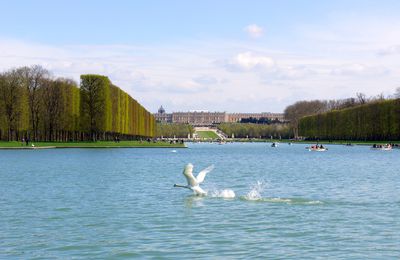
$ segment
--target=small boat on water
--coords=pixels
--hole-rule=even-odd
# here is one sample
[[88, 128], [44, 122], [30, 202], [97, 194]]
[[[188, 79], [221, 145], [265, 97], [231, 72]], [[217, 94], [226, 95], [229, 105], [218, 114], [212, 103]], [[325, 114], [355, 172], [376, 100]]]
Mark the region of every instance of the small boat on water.
[[324, 152], [328, 150], [327, 148], [309, 148], [309, 151]]
[[274, 147], [275, 148], [279, 146], [278, 143], [273, 142], [271, 145], [271, 147]]
[[379, 145], [375, 144], [369, 149], [373, 150], [377, 150], [388, 151], [393, 149], [391, 148], [393, 148], [391, 144]]
[[306, 147], [306, 149], [308, 149], [310, 151], [324, 152], [328, 150], [329, 149], [321, 145], [320, 146], [318, 145], [314, 145], [310, 147]]

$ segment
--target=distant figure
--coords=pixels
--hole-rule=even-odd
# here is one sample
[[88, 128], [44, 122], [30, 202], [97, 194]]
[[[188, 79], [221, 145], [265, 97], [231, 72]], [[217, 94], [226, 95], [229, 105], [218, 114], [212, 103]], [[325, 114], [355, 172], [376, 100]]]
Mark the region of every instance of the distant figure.
[[23, 146], [25, 142], [25, 138], [23, 137], [21, 142], [21, 146]]
[[30, 145], [29, 144], [29, 138], [27, 136], [25, 139], [26, 146]]

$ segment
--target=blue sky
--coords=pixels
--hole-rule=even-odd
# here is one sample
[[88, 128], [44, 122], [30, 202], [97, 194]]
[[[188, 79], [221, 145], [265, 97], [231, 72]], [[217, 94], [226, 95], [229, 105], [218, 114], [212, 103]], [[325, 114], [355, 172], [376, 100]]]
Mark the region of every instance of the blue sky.
[[108, 75], [110, 79], [137, 99], [151, 111], [156, 111], [159, 105], [163, 104], [167, 111], [182, 111], [198, 109], [234, 112], [281, 112], [288, 105], [297, 100], [319, 98], [330, 99], [354, 96], [356, 92], [363, 92], [368, 95], [391, 94], [400, 84], [400, 29], [400, 1], [310, 1], [265, 1], [4, 1], [1, 6], [0, 27], [0, 69], [33, 64], [40, 64], [51, 70], [57, 76], [71, 77], [78, 81], [80, 74], [93, 73]]

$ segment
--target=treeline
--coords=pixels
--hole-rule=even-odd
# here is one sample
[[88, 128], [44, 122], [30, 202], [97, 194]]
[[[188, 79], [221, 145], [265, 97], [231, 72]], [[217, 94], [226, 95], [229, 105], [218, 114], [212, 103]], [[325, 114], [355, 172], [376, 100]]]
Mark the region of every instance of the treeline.
[[299, 137], [299, 122], [302, 117], [324, 113], [331, 111], [339, 110], [356, 107], [361, 105], [378, 103], [385, 100], [389, 100], [395, 98], [400, 98], [400, 88], [397, 88], [395, 94], [386, 97], [382, 94], [375, 96], [368, 97], [362, 93], [356, 93], [356, 97], [352, 97], [343, 99], [333, 100], [308, 100], [298, 101], [295, 103], [286, 107], [284, 112], [285, 118], [290, 124], [292, 130], [295, 137]]
[[270, 138], [271, 136], [274, 138], [282, 138], [286, 139], [291, 137], [291, 132], [289, 126], [284, 124], [274, 124], [268, 125], [264, 124], [242, 123], [220, 123], [217, 127], [229, 137], [232, 137], [233, 134], [235, 138]]
[[283, 124], [283, 122], [282, 122], [276, 118], [275, 119], [271, 119], [266, 117], [256, 118], [251, 117], [249, 118], [242, 118], [240, 121], [240, 123], [246, 123], [263, 124]]
[[381, 140], [400, 140], [400, 99], [386, 100], [365, 104], [350, 108], [340, 110], [336, 110], [316, 115], [303, 117], [299, 121], [299, 134], [310, 139], [341, 140], [368, 140], [372, 141]]
[[177, 138], [188, 138], [189, 133], [192, 137], [194, 130], [193, 126], [189, 125], [189, 124], [169, 123], [168, 124], [164, 123], [156, 123], [156, 136], [159, 137], [168, 138], [172, 138], [176, 137]]
[[80, 88], [73, 80], [60, 78], [53, 78], [49, 71], [38, 65], [13, 69], [0, 73], [0, 140], [17, 140], [28, 139], [34, 141], [80, 141], [95, 140], [133, 139], [141, 137], [152, 137], [155, 133], [155, 118], [135, 100], [119, 88], [113, 85], [107, 77], [98, 75], [81, 75]]

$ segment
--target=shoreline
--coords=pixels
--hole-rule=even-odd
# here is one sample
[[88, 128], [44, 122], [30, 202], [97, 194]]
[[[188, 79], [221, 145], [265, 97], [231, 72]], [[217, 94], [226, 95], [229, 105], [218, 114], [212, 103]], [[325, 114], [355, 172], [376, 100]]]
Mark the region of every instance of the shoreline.
[[122, 149], [127, 148], [125, 149], [132, 148], [172, 148], [176, 149], [177, 148], [181, 149], [188, 148], [187, 146], [136, 146], [75, 146], [61, 147], [53, 146], [49, 147], [43, 146], [45, 147], [0, 147], [0, 150], [34, 150], [55, 149], [114, 149], [112, 148], [118, 149]]
[[177, 143], [173, 144], [167, 143], [160, 143], [132, 141], [121, 141], [120, 143], [110, 142], [104, 142], [104, 141], [89, 143], [91, 142], [81, 142], [83, 143], [75, 142], [33, 142], [34, 146], [33, 148], [31, 143], [27, 146], [15, 141], [9, 142], [3, 141], [5, 142], [0, 142], [0, 150], [27, 150], [50, 149], [104, 149], [119, 148], [117, 149], [126, 148], [187, 148], [186, 144]]
[[[304, 144], [314, 144], [319, 143], [317, 144], [338, 145], [344, 145], [348, 144], [355, 145], [365, 145], [369, 146], [375, 144], [400, 144], [400, 141], [345, 141], [334, 141], [322, 140], [318, 141], [312, 140], [296, 141], [285, 139], [280, 140], [278, 139], [236, 139], [234, 140], [230, 139], [226, 139], [223, 141], [230, 143], [230, 142], [235, 143], [281, 143]], [[214, 140], [201, 140], [193, 141], [191, 140], [186, 142], [191, 143], [218, 143], [218, 141]]]

